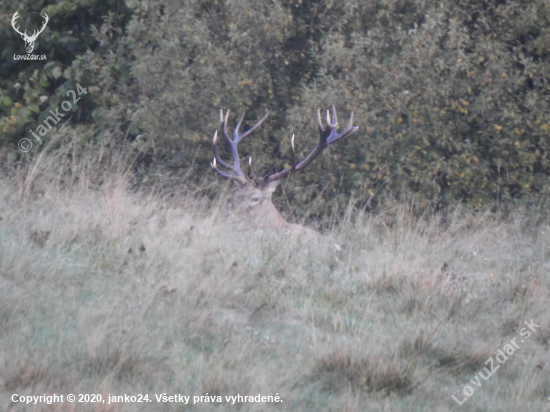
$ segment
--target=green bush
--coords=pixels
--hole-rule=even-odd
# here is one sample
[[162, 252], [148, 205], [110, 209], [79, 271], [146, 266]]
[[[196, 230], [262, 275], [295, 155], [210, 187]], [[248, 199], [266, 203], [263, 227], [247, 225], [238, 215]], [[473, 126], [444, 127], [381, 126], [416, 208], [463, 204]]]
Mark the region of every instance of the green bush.
[[304, 157], [315, 143], [315, 117], [317, 108], [326, 108], [333, 102], [340, 111], [342, 125], [352, 109], [360, 130], [312, 164], [302, 175], [294, 175], [288, 196], [296, 201], [334, 198], [337, 193], [354, 193], [366, 203], [391, 202], [413, 197], [418, 205], [442, 206], [464, 200], [476, 206], [509, 199], [530, 199], [547, 193], [548, 166], [547, 147], [549, 118], [546, 75], [546, 50], [548, 46], [548, 11], [543, 2], [446, 2], [430, 3], [410, 1], [368, 3], [360, 1], [328, 2], [195, 1], [182, 8], [177, 2], [165, 3], [164, 14], [136, 18], [129, 24], [128, 39], [134, 47], [133, 72], [140, 86], [140, 104], [146, 109], [141, 126], [168, 152], [178, 153], [181, 165], [195, 164], [201, 174], [207, 171], [211, 156], [210, 139], [218, 124], [218, 109], [231, 107], [233, 121], [248, 108], [248, 126], [271, 109], [271, 119], [240, 150], [244, 159], [250, 155], [258, 168], [266, 173], [290, 164], [289, 137], [295, 132], [299, 154]]
[[[120, 150], [127, 142], [138, 160], [139, 175], [155, 176], [159, 166], [177, 171], [187, 169], [186, 178], [197, 181], [216, 175], [210, 170], [212, 134], [219, 126], [219, 109], [231, 109], [230, 126], [246, 111], [243, 128], [249, 127], [270, 109], [271, 115], [259, 131], [240, 144], [241, 159], [251, 156], [256, 174], [268, 173], [291, 165], [290, 136], [295, 133], [298, 158], [306, 156], [316, 143], [316, 110], [336, 105], [343, 128], [352, 110], [360, 130], [328, 150], [300, 174], [293, 175], [285, 186], [285, 198], [301, 213], [315, 200], [312, 213], [322, 215], [339, 210], [352, 193], [362, 206], [373, 207], [412, 199], [417, 206], [438, 208], [464, 201], [476, 207], [510, 201], [539, 201], [548, 195], [549, 166], [547, 153], [549, 125], [547, 64], [550, 34], [550, 15], [545, 1], [444, 1], [435, 3], [416, 0], [370, 2], [348, 0], [340, 1], [205, 0], [150, 2], [144, 5], [127, 1], [108, 4], [81, 0], [78, 7], [59, 2], [51, 12], [50, 21], [60, 22], [60, 9], [69, 8], [75, 19], [84, 14], [91, 15], [78, 33], [94, 44], [88, 48], [63, 67], [63, 79], [55, 79], [57, 63], [52, 60], [32, 74], [30, 69], [6, 80], [0, 98], [0, 124], [11, 142], [59, 101], [51, 95], [85, 76], [93, 95], [87, 107], [79, 108], [79, 119], [94, 120], [98, 136], [116, 137], [111, 148]], [[41, 36], [41, 44], [50, 44], [49, 53], [69, 39]], [[106, 16], [95, 31], [99, 16]], [[19, 92], [15, 83], [26, 85]], [[49, 100], [40, 104], [41, 96]]]
[[[0, 103], [0, 129], [2, 133], [0, 144], [1, 153], [7, 153], [11, 160], [19, 156], [18, 141], [25, 137], [34, 140], [29, 131], [35, 131], [50, 114], [50, 110], [56, 111], [64, 100], [73, 101], [70, 90], [76, 91], [78, 83], [89, 92], [80, 94], [81, 98], [76, 104], [72, 104], [69, 112], [59, 111], [64, 115], [62, 125], [92, 124], [98, 116], [97, 111], [110, 105], [109, 96], [114, 87], [106, 82], [104, 72], [112, 71], [114, 66], [100, 67], [92, 51], [101, 51], [102, 56], [123, 33], [122, 29], [130, 17], [131, 11], [123, 1], [113, 1], [81, 0], [69, 2], [58, 0], [51, 2], [25, 0], [17, 3], [0, 1], [2, 16], [0, 27], [0, 36], [9, 40], [3, 43], [1, 51], [2, 63], [0, 67], [1, 82]], [[24, 42], [11, 25], [13, 15], [17, 11], [19, 16], [16, 23], [20, 30], [30, 34], [41, 27], [45, 14], [50, 18], [47, 25], [36, 41], [33, 54], [46, 56], [47, 60], [28, 61], [15, 59], [13, 54], [25, 54]], [[42, 139], [47, 142], [53, 136], [54, 131], [50, 130]], [[119, 76], [116, 83], [125, 81], [124, 76]], [[27, 154], [31, 159], [37, 150], [33, 150]]]

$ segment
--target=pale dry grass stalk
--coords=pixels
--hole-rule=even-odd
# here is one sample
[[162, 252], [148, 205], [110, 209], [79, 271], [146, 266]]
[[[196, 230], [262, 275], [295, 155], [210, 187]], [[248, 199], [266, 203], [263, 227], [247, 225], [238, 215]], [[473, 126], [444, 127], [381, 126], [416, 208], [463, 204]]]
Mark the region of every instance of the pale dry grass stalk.
[[[457, 395], [503, 344], [518, 335], [524, 321], [533, 319], [541, 328], [462, 406], [461, 410], [507, 411], [522, 405], [529, 410], [544, 410], [549, 403], [550, 237], [548, 222], [529, 210], [514, 211], [507, 218], [457, 209], [453, 214], [415, 217], [405, 205], [373, 216], [354, 210], [319, 241], [309, 242], [268, 228], [262, 231], [226, 221], [222, 212], [225, 202], [221, 197], [212, 204], [193, 197], [173, 197], [130, 190], [124, 171], [90, 172], [97, 158], [67, 164], [44, 155], [24, 173], [32, 178], [34, 188], [17, 176], [0, 181], [0, 405], [15, 412], [29, 409], [11, 402], [11, 396], [50, 393], [150, 394], [152, 404], [83, 405], [77, 410], [100, 411], [177, 410], [181, 405], [157, 403], [153, 394], [174, 393], [192, 395], [280, 394], [284, 403], [241, 405], [198, 403], [196, 410], [351, 410], [457, 410], [451, 395]], [[69, 405], [41, 406], [31, 410], [72, 410]]]

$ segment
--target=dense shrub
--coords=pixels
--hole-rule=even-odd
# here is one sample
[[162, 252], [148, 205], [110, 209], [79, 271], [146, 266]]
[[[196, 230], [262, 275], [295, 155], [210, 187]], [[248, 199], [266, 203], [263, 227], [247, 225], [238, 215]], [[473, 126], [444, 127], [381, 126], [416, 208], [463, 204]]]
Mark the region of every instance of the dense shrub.
[[[21, 156], [17, 146], [21, 138], [29, 138], [34, 141], [29, 131], [34, 131], [50, 114], [50, 110], [56, 111], [64, 100], [72, 102], [70, 90], [76, 91], [79, 83], [87, 91], [76, 104], [72, 104], [69, 112], [60, 111], [64, 119], [55, 129], [62, 125], [92, 124], [101, 117], [99, 113], [102, 107], [112, 107], [112, 99], [117, 100], [117, 91], [127, 78], [123, 75], [130, 70], [116, 59], [111, 59], [110, 64], [101, 66], [93, 51], [101, 52], [100, 56], [112, 54], [112, 46], [123, 33], [122, 29], [130, 17], [131, 11], [124, 1], [77, 0], [69, 2], [60, 0], [50, 1], [37, 1], [26, 0], [15, 3], [0, 0], [0, 36], [8, 41], [2, 42], [0, 72], [0, 127], [1, 133], [0, 152], [11, 161]], [[38, 37], [33, 51], [34, 55], [46, 55], [47, 60], [17, 60], [14, 55], [25, 55], [24, 43], [20, 36], [12, 27], [12, 17], [18, 11], [16, 26], [30, 34], [41, 27], [47, 14], [49, 20], [44, 30]], [[42, 140], [47, 143], [56, 131], [49, 130]], [[24, 156], [31, 158], [39, 146]], [[119, 76], [111, 76], [116, 70]]]
[[[258, 135], [242, 145], [242, 157], [251, 155], [266, 172], [289, 163], [289, 137], [295, 132], [299, 152], [303, 157], [315, 143], [315, 111], [334, 102], [344, 118], [353, 109], [360, 130], [293, 180], [295, 200], [333, 198], [337, 191], [354, 192], [364, 200], [391, 201], [413, 196], [419, 204], [438, 206], [462, 200], [477, 205], [504, 199], [527, 199], [546, 193], [548, 174], [547, 146], [549, 118], [547, 85], [548, 11], [543, 2], [407, 2], [322, 2], [194, 1], [183, 8], [177, 3], [165, 3], [164, 15], [133, 20], [128, 33], [135, 47], [134, 73], [140, 84], [141, 102], [149, 114], [143, 124], [153, 138], [181, 155], [184, 166], [195, 161], [201, 174], [208, 169], [211, 133], [218, 127], [217, 109], [232, 108], [236, 116], [250, 108], [246, 120], [255, 121], [268, 109], [274, 113]], [[317, 196], [321, 187], [327, 188], [322, 196]]]
[[[285, 194], [295, 208], [317, 199], [314, 214], [335, 211], [352, 192], [361, 204], [374, 206], [413, 198], [420, 207], [439, 207], [464, 201], [476, 206], [513, 199], [535, 201], [547, 196], [550, 171], [547, 149], [549, 136], [548, 83], [549, 11], [544, 0], [455, 1], [427, 2], [421, 0], [377, 1], [353, 1], [189, 0], [131, 4], [134, 12], [127, 26], [123, 25], [130, 13], [115, 14], [117, 25], [106, 20], [93, 36], [102, 44], [75, 60], [86, 67], [91, 87], [97, 88], [94, 100], [98, 134], [120, 132], [116, 145], [139, 144], [141, 172], [153, 176], [158, 165], [177, 170], [194, 168], [187, 178], [199, 180], [210, 170], [212, 133], [219, 127], [218, 110], [230, 108], [230, 125], [246, 110], [245, 129], [270, 110], [272, 115], [260, 130], [241, 144], [241, 157], [251, 156], [256, 173], [270, 172], [290, 164], [290, 136], [295, 132], [298, 157], [306, 156], [316, 142], [315, 112], [335, 104], [339, 111], [342, 127], [353, 110], [359, 131], [329, 150], [302, 173], [290, 177]], [[7, 89], [13, 103], [26, 97], [13, 92], [13, 77]], [[27, 109], [40, 96], [41, 92], [22, 105]], [[81, 13], [94, 2], [82, 0]], [[48, 78], [46, 66], [39, 74]], [[55, 39], [56, 48], [64, 41]]]

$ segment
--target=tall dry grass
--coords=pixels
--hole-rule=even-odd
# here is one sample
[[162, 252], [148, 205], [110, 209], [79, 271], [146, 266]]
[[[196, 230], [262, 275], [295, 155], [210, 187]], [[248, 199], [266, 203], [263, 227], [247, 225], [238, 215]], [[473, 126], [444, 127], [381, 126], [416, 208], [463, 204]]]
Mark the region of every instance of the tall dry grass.
[[[322, 239], [314, 242], [227, 223], [221, 218], [224, 197], [212, 202], [181, 189], [150, 191], [131, 189], [123, 161], [78, 152], [67, 131], [59, 149], [46, 151], [29, 166], [18, 169], [0, 181], [0, 409], [14, 411], [174, 411], [178, 410], [381, 411], [448, 411], [460, 408], [450, 395], [462, 401], [465, 384], [476, 390], [460, 409], [466, 411], [547, 410], [550, 405], [550, 228], [544, 210], [513, 210], [506, 216], [457, 209], [446, 215], [415, 217], [406, 205], [373, 216], [350, 209]], [[54, 394], [101, 394], [107, 403], [64, 403], [27, 406], [12, 402], [12, 396]], [[519, 349], [479, 388], [470, 383], [490, 357], [516, 336]], [[185, 407], [178, 403], [157, 403], [155, 394], [166, 394], [222, 396], [222, 402], [200, 403]], [[280, 395], [282, 403], [229, 404], [224, 396], [238, 395]], [[109, 395], [148, 395], [151, 402], [107, 404]], [[520, 344], [520, 331], [531, 318], [540, 328]]]

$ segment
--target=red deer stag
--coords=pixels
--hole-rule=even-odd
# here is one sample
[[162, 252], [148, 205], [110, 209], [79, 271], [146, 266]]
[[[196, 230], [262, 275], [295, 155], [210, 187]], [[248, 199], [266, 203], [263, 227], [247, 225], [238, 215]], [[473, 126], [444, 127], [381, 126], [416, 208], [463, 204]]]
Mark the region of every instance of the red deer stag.
[[[336, 129], [338, 125], [336, 109], [332, 104], [332, 120], [327, 109], [327, 127], [323, 126], [319, 110], [317, 120], [320, 134], [318, 143], [307, 157], [300, 162], [296, 162], [294, 143], [294, 134], [291, 139], [293, 167], [261, 177], [254, 176], [250, 170], [251, 158], [248, 162], [248, 171], [246, 177], [241, 169], [237, 146], [241, 140], [256, 130], [266, 119], [270, 112], [267, 112], [265, 116], [246, 132], [239, 134], [239, 130], [244, 118], [244, 113], [238, 122], [233, 132], [233, 140], [226, 131], [229, 110], [224, 114], [220, 111], [221, 130], [232, 156], [233, 164], [226, 162], [220, 158], [217, 147], [217, 130], [214, 134], [213, 141], [214, 158], [211, 166], [222, 176], [232, 180], [238, 184], [239, 188], [235, 193], [229, 208], [233, 213], [245, 218], [247, 223], [254, 227], [264, 227], [284, 231], [289, 234], [312, 237], [319, 237], [318, 232], [303, 226], [286, 222], [281, 216], [271, 201], [271, 196], [282, 179], [295, 172], [299, 172], [309, 165], [327, 146], [353, 133], [358, 127], [353, 125], [353, 111], [351, 114], [348, 126], [341, 133], [337, 133]], [[218, 164], [222, 166], [231, 171], [219, 170]]]

